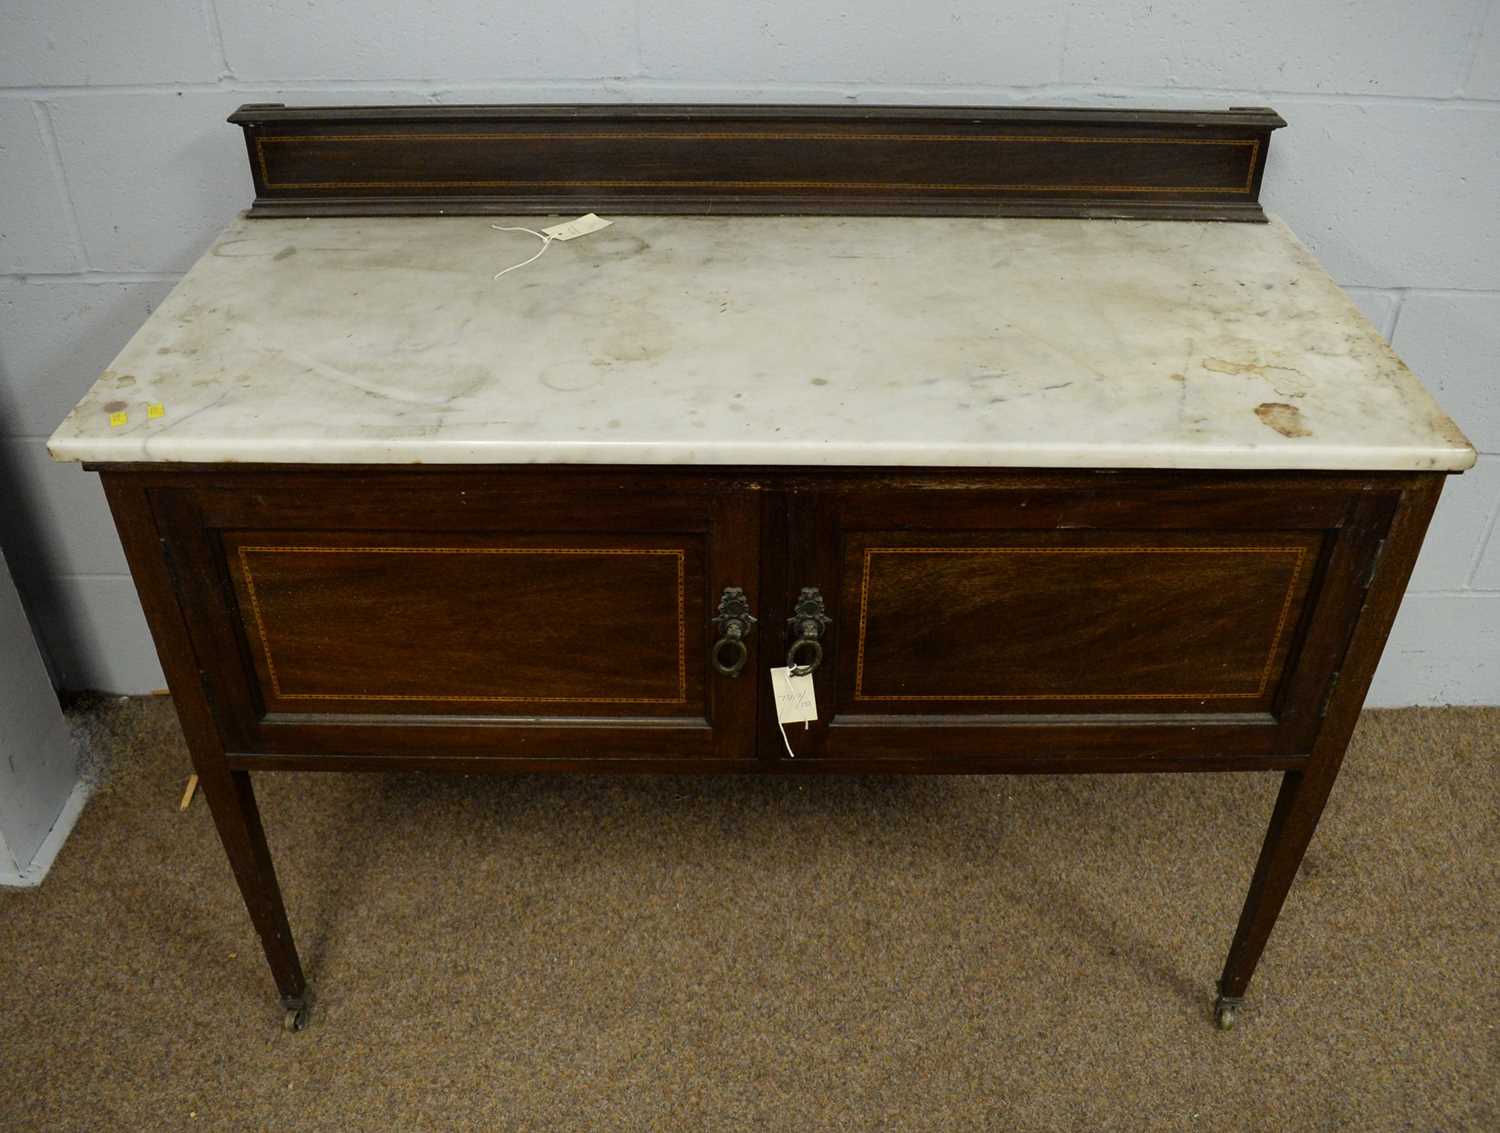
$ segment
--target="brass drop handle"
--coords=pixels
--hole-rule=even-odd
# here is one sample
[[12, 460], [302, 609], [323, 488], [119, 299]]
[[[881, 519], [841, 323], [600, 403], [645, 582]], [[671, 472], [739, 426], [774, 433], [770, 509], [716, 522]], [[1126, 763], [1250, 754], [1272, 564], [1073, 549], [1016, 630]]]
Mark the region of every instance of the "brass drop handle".
[[[826, 615], [824, 601], [817, 587], [804, 587], [801, 591], [792, 616], [788, 621], [789, 634], [793, 639], [787, 653], [786, 663], [791, 675], [802, 676], [810, 674], [818, 668], [823, 656], [823, 648], [820, 639], [822, 632], [833, 620]], [[798, 664], [799, 655], [805, 656], [805, 662]]]
[[716, 617], [711, 621], [722, 634], [713, 646], [710, 654], [713, 665], [721, 675], [733, 678], [739, 675], [748, 660], [748, 649], [745, 640], [752, 632], [757, 619], [750, 614], [749, 603], [741, 587], [728, 587], [722, 592]]

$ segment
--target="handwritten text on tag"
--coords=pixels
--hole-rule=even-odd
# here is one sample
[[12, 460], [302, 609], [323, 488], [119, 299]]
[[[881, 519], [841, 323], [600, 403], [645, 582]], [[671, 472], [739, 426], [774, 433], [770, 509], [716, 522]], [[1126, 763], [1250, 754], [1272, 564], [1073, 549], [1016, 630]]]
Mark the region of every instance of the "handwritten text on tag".
[[814, 721], [818, 717], [812, 675], [792, 675], [788, 668], [782, 667], [770, 670], [778, 720], [783, 724]]

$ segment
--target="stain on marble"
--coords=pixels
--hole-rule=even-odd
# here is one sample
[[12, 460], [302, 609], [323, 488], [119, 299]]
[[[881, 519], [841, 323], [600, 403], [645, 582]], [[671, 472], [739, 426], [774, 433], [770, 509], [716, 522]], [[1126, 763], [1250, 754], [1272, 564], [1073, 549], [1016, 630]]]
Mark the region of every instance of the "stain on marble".
[[1272, 371], [1280, 371], [1301, 374], [1300, 370], [1292, 367], [1266, 363], [1246, 362], [1239, 362], [1215, 358], [1204, 358], [1202, 364], [1204, 369], [1221, 374], [1256, 376], [1265, 376]]
[[665, 353], [665, 347], [655, 343], [640, 341], [617, 341], [604, 346], [607, 357], [617, 362], [631, 363], [648, 361]]
[[1262, 423], [1284, 436], [1290, 438], [1306, 437], [1313, 435], [1303, 422], [1301, 411], [1295, 406], [1284, 403], [1268, 402], [1258, 405], [1254, 412]]
[[617, 225], [603, 234], [596, 233], [591, 234], [584, 250], [596, 257], [607, 257], [618, 259], [633, 257], [650, 250], [652, 245], [642, 237], [620, 231]]
[[253, 235], [234, 239], [220, 241], [211, 248], [209, 254], [219, 258], [270, 258], [275, 254], [264, 242]]
[[596, 363], [592, 373], [585, 373], [574, 367], [562, 366], [549, 367], [538, 376], [539, 384], [554, 391], [566, 393], [579, 393], [598, 386], [603, 382], [602, 372], [610, 366], [606, 360], [602, 368]]
[[1457, 446], [1467, 446], [1472, 447], [1470, 440], [1453, 420], [1440, 412], [1428, 415], [1426, 425], [1434, 432], [1442, 437], [1450, 444]]

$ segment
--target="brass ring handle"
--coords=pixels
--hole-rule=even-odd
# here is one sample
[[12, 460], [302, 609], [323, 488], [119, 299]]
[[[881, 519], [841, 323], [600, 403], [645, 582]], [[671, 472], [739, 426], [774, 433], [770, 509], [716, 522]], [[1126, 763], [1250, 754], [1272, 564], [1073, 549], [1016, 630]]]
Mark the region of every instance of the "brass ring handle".
[[[737, 677], [744, 667], [748, 658], [748, 647], [740, 636], [726, 636], [718, 640], [713, 646], [711, 652], [712, 661], [715, 668], [722, 676]], [[733, 647], [735, 651], [733, 661], [726, 665], [721, 658], [721, 651], [727, 646]]]
[[[787, 652], [787, 666], [792, 676], [807, 676], [817, 669], [823, 657], [823, 647], [819, 638], [832, 621], [826, 614], [824, 601], [817, 587], [803, 587], [794, 608], [792, 617], [788, 619], [788, 636], [795, 636]], [[802, 665], [797, 664], [797, 654], [806, 648], [810, 648], [812, 652], [810, 662]]]
[[[711, 622], [722, 634], [710, 649], [710, 659], [715, 669], [720, 675], [733, 678], [738, 676], [747, 663], [749, 652], [745, 639], [752, 633], [757, 620], [751, 613], [748, 599], [741, 587], [726, 587], [721, 595], [717, 613]], [[733, 647], [732, 660], [726, 665], [720, 655], [726, 647]]]
[[[787, 657], [787, 666], [792, 676], [803, 676], [808, 675], [815, 671], [821, 662], [823, 654], [822, 644], [815, 638], [809, 637], [803, 637], [794, 641], [788, 650]], [[796, 654], [805, 648], [810, 648], [812, 652], [812, 659], [805, 665], [799, 665], [796, 661]]]

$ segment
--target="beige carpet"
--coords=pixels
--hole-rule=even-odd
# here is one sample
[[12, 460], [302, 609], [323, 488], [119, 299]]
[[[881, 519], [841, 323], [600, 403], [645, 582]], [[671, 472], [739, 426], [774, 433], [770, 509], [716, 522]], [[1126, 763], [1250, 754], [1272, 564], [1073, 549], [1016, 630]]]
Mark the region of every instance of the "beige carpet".
[[82, 717], [107, 770], [100, 790], [40, 891], [0, 891], [0, 1130], [316, 1129], [321, 1130], [1499, 1130], [1500, 709], [1368, 713], [1235, 1031], [1213, 1030], [1209, 1003], [1275, 790], [1274, 775], [1027, 778], [456, 778], [385, 775], [259, 776], [262, 808], [317, 1005], [309, 1031], [282, 1034], [272, 985], [202, 801], [177, 813], [187, 756], [167, 701], [98, 703]]

